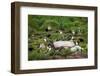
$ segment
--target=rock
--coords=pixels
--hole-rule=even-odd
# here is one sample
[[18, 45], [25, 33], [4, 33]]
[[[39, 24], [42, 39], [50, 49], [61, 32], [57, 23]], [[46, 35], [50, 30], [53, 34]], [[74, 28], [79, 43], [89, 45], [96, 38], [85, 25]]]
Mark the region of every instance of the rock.
[[86, 58], [88, 57], [80, 52], [75, 52], [73, 53], [69, 56], [67, 56], [67, 59], [77, 59], [82, 58]]

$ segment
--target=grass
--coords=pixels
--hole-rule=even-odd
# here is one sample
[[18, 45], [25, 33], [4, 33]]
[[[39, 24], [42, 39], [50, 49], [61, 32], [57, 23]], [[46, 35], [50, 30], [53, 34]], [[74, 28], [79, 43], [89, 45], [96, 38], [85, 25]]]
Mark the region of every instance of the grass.
[[[87, 28], [88, 21], [86, 17], [77, 17], [61, 16], [52, 16], [36, 15], [28, 15], [28, 50], [29, 48], [28, 53], [28, 60], [40, 60], [57, 59], [66, 59], [73, 53], [68, 49], [62, 48], [56, 49], [52, 46], [54, 41], [65, 40], [70, 40], [72, 36], [74, 36], [75, 39], [76, 40], [80, 40], [80, 44], [79, 45], [83, 48], [85, 49], [83, 51], [82, 49], [82, 54], [87, 55], [88, 48], [87, 47], [87, 42], [88, 42], [87, 38], [88, 32], [87, 34], [88, 30], [87, 31], [88, 27]], [[72, 33], [73, 30], [76, 33], [73, 35]], [[44, 41], [45, 37], [47, 40], [48, 41]], [[48, 49], [48, 47], [51, 47], [51, 50]], [[40, 44], [43, 47], [41, 48], [40, 49]], [[61, 31], [62, 33], [59, 32]]]

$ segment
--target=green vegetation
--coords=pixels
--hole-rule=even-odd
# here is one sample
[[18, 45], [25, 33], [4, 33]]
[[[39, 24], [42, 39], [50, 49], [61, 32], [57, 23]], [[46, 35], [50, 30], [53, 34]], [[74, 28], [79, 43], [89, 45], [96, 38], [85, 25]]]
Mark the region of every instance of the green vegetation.
[[[57, 59], [65, 59], [66, 57], [66, 59], [74, 52], [71, 52], [69, 48], [67, 49], [63, 48], [63, 47], [58, 49], [54, 48], [53, 43], [55, 41], [63, 40], [62, 41], [70, 40], [73, 35], [74, 38], [74, 40], [78, 41], [80, 46], [85, 50], [82, 50], [82, 54], [86, 56], [87, 56], [87, 40], [88, 42], [87, 38], [88, 32], [87, 34], [88, 30], [88, 21], [86, 17], [77, 17], [61, 16], [52, 16], [36, 15], [28, 15], [28, 60], [40, 60]], [[74, 34], [73, 34], [73, 30], [76, 33]]]

